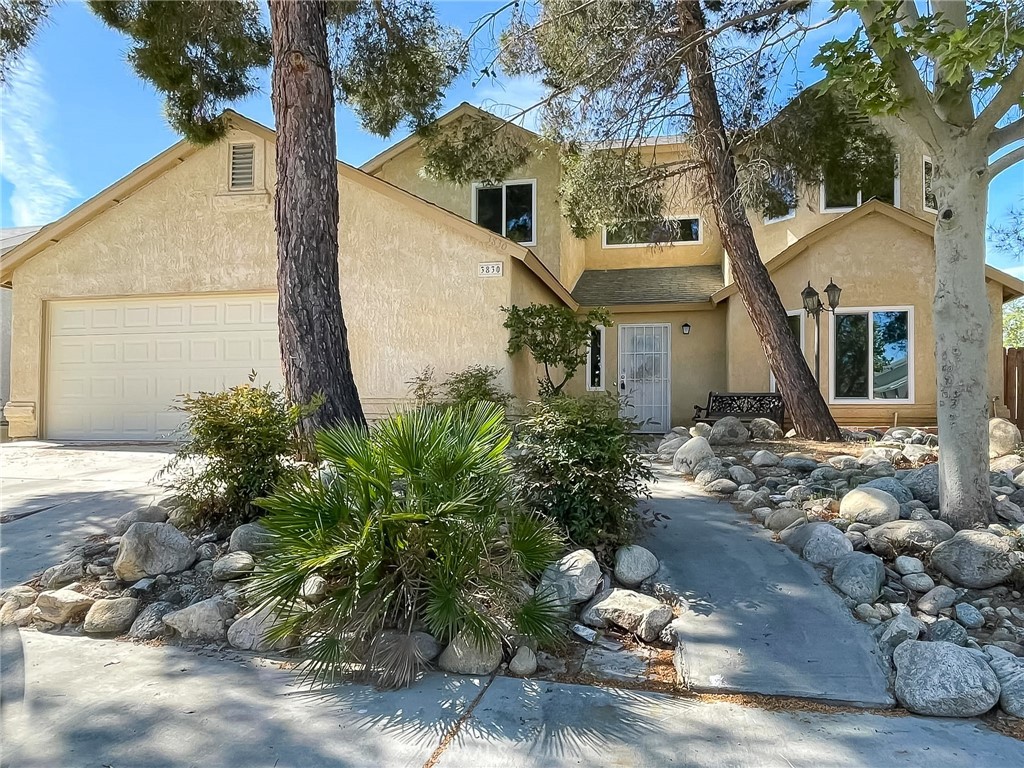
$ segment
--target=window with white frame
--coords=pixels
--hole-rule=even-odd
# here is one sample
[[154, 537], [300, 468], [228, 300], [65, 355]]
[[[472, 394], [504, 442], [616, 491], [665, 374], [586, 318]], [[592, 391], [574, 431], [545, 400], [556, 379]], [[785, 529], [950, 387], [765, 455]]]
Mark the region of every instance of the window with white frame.
[[700, 218], [695, 216], [689, 216], [652, 220], [625, 221], [603, 226], [602, 247], [607, 248], [630, 247], [640, 247], [658, 245], [685, 245], [700, 244], [702, 240], [702, 230]]
[[890, 401], [912, 402], [914, 389], [913, 338], [913, 307], [887, 307], [841, 309], [832, 316], [830, 354], [831, 400], [836, 403]]
[[[799, 310], [787, 311], [787, 321], [790, 331], [798, 343], [801, 352], [805, 352], [805, 320], [806, 314], [804, 310]], [[777, 383], [773, 372], [770, 372], [770, 392], [777, 392]]]
[[770, 224], [790, 219], [795, 216], [797, 196], [795, 172], [791, 169], [775, 169], [771, 171], [768, 188], [770, 197], [764, 211], [764, 224]]
[[899, 158], [897, 157], [891, 170], [880, 173], [871, 185], [861, 187], [853, 175], [841, 166], [833, 166], [825, 169], [820, 187], [820, 211], [825, 212], [842, 212], [850, 210], [871, 199], [876, 199], [898, 207], [900, 203], [899, 196], [899, 175], [898, 170]]
[[588, 391], [604, 391], [605, 385], [604, 351], [605, 328], [602, 324], [592, 329], [588, 350], [586, 368], [586, 387]]
[[473, 192], [473, 218], [476, 223], [496, 233], [524, 245], [536, 245], [536, 180], [531, 180], [508, 181], [496, 186], [474, 185]]
[[923, 196], [923, 209], [929, 212], [937, 213], [937, 202], [932, 188], [934, 172], [934, 165], [930, 157], [924, 155], [922, 164]]

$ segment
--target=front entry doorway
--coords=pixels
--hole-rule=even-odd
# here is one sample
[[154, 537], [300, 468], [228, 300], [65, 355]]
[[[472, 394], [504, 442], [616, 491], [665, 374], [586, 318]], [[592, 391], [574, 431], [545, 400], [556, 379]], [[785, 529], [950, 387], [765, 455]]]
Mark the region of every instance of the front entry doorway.
[[622, 415], [638, 423], [638, 431], [646, 433], [666, 433], [670, 428], [671, 379], [670, 362], [670, 324], [624, 324], [619, 326], [618, 350], [619, 392], [625, 398], [622, 408]]

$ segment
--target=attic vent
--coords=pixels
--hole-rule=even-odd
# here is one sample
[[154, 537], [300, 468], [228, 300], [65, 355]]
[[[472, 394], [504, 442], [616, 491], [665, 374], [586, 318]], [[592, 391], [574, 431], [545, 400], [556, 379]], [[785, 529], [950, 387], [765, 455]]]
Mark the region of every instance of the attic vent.
[[251, 143], [244, 144], [231, 144], [230, 190], [249, 190], [254, 188], [255, 172], [255, 145]]

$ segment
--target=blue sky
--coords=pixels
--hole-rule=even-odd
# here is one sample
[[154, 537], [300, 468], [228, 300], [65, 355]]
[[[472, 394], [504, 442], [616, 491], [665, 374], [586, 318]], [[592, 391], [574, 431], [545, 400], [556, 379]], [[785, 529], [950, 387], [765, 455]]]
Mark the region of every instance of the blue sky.
[[[125, 61], [126, 39], [102, 25], [84, 4], [72, 1], [58, 7], [7, 87], [0, 94], [0, 227], [40, 224], [64, 214], [179, 140], [163, 119], [161, 97], [132, 72]], [[448, 93], [445, 108], [467, 101], [500, 112], [503, 105], [528, 106], [540, 97], [539, 85], [526, 80], [486, 81], [473, 87], [469, 74], [458, 81]], [[404, 135], [383, 139], [362, 132], [353, 114], [339, 104], [337, 119], [339, 158], [357, 166]], [[991, 187], [990, 219], [1004, 214], [1010, 203], [1024, 199], [1024, 168], [1019, 165], [998, 177]], [[438, 1], [439, 15], [444, 22], [465, 29], [497, 3]], [[263, 124], [273, 125], [268, 74], [258, 95], [231, 106]], [[834, 34], [845, 36], [843, 29], [817, 31], [795, 58], [803, 83], [819, 79], [809, 65], [818, 44]], [[1024, 277], [1024, 266], [993, 254], [989, 260]]]

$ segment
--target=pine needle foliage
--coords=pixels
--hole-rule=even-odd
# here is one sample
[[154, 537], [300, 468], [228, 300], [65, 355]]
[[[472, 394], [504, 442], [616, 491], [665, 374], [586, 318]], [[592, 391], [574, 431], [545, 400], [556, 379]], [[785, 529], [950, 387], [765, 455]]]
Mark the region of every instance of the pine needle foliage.
[[[369, 429], [351, 426], [321, 432], [316, 443], [326, 470], [259, 502], [269, 512], [263, 523], [275, 538], [275, 546], [250, 584], [250, 597], [260, 603], [293, 606], [282, 613], [274, 637], [303, 636], [304, 669], [312, 680], [326, 683], [359, 669], [382, 688], [411, 684], [425, 664], [412, 632], [425, 629], [443, 644], [463, 632], [480, 648], [495, 648], [509, 633], [525, 633], [549, 643], [559, 636], [562, 622], [557, 607], [523, 588], [561, 554], [563, 543], [557, 527], [544, 517], [524, 511], [513, 496], [510, 464], [505, 452], [512, 438], [502, 408], [488, 403], [459, 407], [427, 407], [395, 414]], [[302, 584], [315, 574], [328, 581], [327, 598], [315, 606], [301, 601]]]

